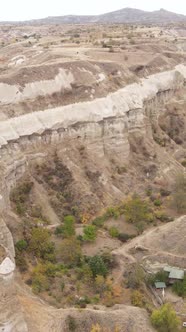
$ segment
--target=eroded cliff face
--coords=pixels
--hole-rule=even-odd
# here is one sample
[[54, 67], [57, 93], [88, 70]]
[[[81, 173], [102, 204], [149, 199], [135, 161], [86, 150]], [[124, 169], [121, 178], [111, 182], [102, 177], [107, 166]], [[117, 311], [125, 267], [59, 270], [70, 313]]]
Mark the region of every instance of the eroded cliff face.
[[[74, 177], [74, 189], [82, 199], [90, 201], [99, 209], [120, 199], [132, 189], [139, 185], [137, 179], [148, 183], [149, 178], [158, 182], [170, 180], [172, 175], [184, 167], [175, 159], [175, 152], [179, 149], [184, 154], [183, 147], [179, 146], [167, 135], [167, 145], [161, 146], [155, 139], [154, 127], [159, 126], [158, 121], [159, 117], [164, 111], [164, 105], [180, 91], [183, 96], [185, 87], [186, 67], [181, 65], [169, 72], [153, 75], [146, 79], [142, 79], [139, 84], [133, 84], [103, 98], [90, 102], [80, 103], [25, 115], [0, 122], [0, 148], [1, 168], [0, 189], [1, 199], [0, 204], [1, 214], [6, 216], [9, 205], [9, 197], [10, 189], [23, 174], [30, 169], [35, 162], [47, 161], [50, 155], [57, 150], [59, 155]], [[3, 331], [28, 331], [21, 310], [17, 310], [19, 306], [14, 287], [14, 271], [11, 278], [6, 280], [0, 277], [0, 288], [5, 296], [0, 298], [0, 321], [6, 329]], [[0, 243], [6, 247], [13, 261], [14, 252], [12, 238], [4, 222], [2, 220]], [[62, 322], [56, 323], [54, 328], [48, 320], [56, 319], [55, 315], [60, 316], [57, 311], [48, 318], [46, 331], [61, 331]], [[131, 169], [127, 175], [113, 174], [113, 170], [129, 164]], [[12, 315], [4, 303], [5, 299], [10, 305]], [[95, 188], [95, 179], [92, 175], [96, 174], [97, 185]], [[28, 330], [33, 331], [32, 327], [28, 326]], [[143, 331], [152, 331], [150, 328]], [[60, 315], [64, 313], [62, 309]], [[10, 322], [14, 322], [10, 327]]]
[[[6, 192], [26, 170], [30, 161], [47, 157], [49, 152], [57, 148], [64, 157], [64, 161], [73, 172], [74, 165], [81, 166], [76, 157], [71, 155], [71, 150], [77, 150], [81, 145], [85, 147], [87, 156], [95, 167], [100, 168], [100, 181], [109, 193], [113, 194], [114, 186], [108, 177], [111, 170], [111, 162], [114, 158], [117, 165], [127, 164], [131, 160], [146, 167], [146, 173], [151, 173], [152, 164], [156, 165], [156, 177], [171, 176], [171, 172], [182, 167], [174, 158], [175, 142], [170, 140], [168, 145], [163, 148], [155, 143], [153, 129], [158, 123], [158, 118], [164, 111], [164, 105], [180, 90], [184, 95], [184, 83], [186, 75], [186, 69], [181, 64], [171, 71], [150, 76], [148, 79], [142, 79], [140, 84], [133, 84], [106, 97], [89, 102], [75, 104], [13, 118], [0, 122], [0, 145], [1, 165], [3, 177], [1, 187], [3, 192], [2, 199], [8, 199]], [[116, 188], [114, 194], [122, 195], [123, 189], [121, 184], [121, 188]], [[161, 164], [158, 158], [161, 154]], [[110, 169], [106, 170], [107, 165]]]

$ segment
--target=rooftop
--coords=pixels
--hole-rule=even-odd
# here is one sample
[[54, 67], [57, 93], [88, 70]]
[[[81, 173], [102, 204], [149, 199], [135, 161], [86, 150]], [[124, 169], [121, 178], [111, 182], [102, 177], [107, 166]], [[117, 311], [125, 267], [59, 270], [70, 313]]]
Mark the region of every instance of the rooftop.
[[176, 269], [171, 269], [169, 276], [170, 279], [176, 279], [180, 280], [184, 279], [184, 270]]
[[166, 286], [165, 282], [155, 282], [155, 286], [157, 289], [161, 289], [166, 288]]

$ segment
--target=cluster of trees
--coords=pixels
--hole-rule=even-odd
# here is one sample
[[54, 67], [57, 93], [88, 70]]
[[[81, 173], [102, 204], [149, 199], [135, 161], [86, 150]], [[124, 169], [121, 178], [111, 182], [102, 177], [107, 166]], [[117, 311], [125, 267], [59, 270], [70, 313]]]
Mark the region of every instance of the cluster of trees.
[[[96, 218], [91, 225], [84, 226], [82, 236], [76, 236], [76, 221], [74, 216], [70, 215], [65, 216], [63, 220], [63, 224], [57, 227], [55, 232], [62, 240], [57, 251], [54, 244], [51, 239], [51, 234], [47, 229], [31, 225], [25, 237], [16, 243], [16, 258], [17, 264], [23, 272], [27, 269], [27, 255], [37, 259], [38, 265], [32, 270], [32, 284], [33, 290], [37, 293], [45, 290], [49, 290], [52, 279], [66, 269], [74, 269], [79, 278], [93, 286], [101, 298], [107, 298], [106, 303], [113, 304], [113, 297], [117, 297], [122, 292], [118, 285], [116, 289], [108, 276], [109, 269], [113, 267], [113, 262], [111, 256], [105, 255], [96, 255], [92, 257], [83, 256], [82, 247], [82, 242], [93, 242], [96, 240], [98, 228], [103, 226], [105, 221], [111, 218], [117, 219], [120, 215], [124, 215], [127, 221], [134, 224], [142, 232], [145, 223], [153, 222], [155, 214], [148, 200], [141, 199], [138, 195], [134, 195], [118, 206], [108, 208], [102, 216]], [[144, 298], [141, 292], [141, 286], [145, 280], [144, 272], [137, 263], [128, 274], [127, 279], [128, 287], [132, 288], [132, 304], [140, 307], [144, 307]], [[176, 181], [173, 194], [173, 200], [178, 211], [185, 211], [185, 200], [186, 186], [185, 177], [179, 176]], [[11, 199], [18, 209], [21, 205], [21, 209], [18, 213], [23, 211], [23, 207], [32, 188], [32, 182], [25, 182], [12, 192]], [[167, 312], [167, 307], [163, 306], [159, 312], [155, 311], [152, 316], [152, 324], [160, 331], [171, 332], [171, 329], [163, 330], [160, 325], [164, 319], [169, 322], [170, 318]], [[124, 242], [130, 238], [127, 234], [121, 234], [116, 227], [110, 227], [109, 232], [110, 236], [119, 239]], [[179, 296], [186, 296], [186, 278], [184, 281], [175, 283], [173, 289]], [[166, 281], [167, 275], [162, 272], [148, 280], [152, 284], [156, 280]], [[158, 208], [161, 204], [157, 199], [154, 204]], [[169, 310], [174, 323], [176, 324], [173, 313]], [[162, 196], [167, 193], [163, 192]]]
[[[51, 240], [51, 234], [47, 229], [40, 227], [34, 227], [30, 229], [25, 239], [19, 240], [16, 244], [16, 258], [17, 264], [20, 268], [23, 271], [27, 269], [27, 257], [37, 258], [38, 263], [31, 273], [32, 285], [33, 290], [37, 293], [45, 290], [49, 290], [52, 278], [54, 277], [65, 269], [75, 269], [85, 282], [94, 283], [98, 275], [99, 276], [105, 278], [108, 274], [109, 269], [113, 263], [112, 260], [112, 256], [106, 255], [98, 255], [91, 257], [83, 256], [81, 245], [81, 241], [76, 237], [75, 230], [75, 221], [73, 216], [67, 216], [64, 220], [64, 224], [58, 227], [57, 234], [62, 236], [63, 238], [58, 248], [57, 253], [54, 244]], [[83, 240], [86, 241], [94, 241], [96, 236], [96, 226], [85, 226]]]
[[55, 247], [51, 240], [51, 236], [48, 230], [40, 227], [33, 227], [27, 235], [26, 233], [26, 239], [22, 239], [18, 241], [15, 245], [16, 253], [16, 261], [17, 265], [23, 273], [27, 268], [27, 264], [26, 257], [27, 255], [46, 261], [55, 262], [56, 259], [55, 254]]
[[[57, 227], [55, 233], [55, 234], [63, 237], [64, 238], [68, 238], [75, 237], [76, 233], [75, 228], [75, 220], [74, 216], [70, 215], [64, 217], [64, 224]], [[80, 236], [79, 239], [81, 241], [85, 241], [92, 242], [96, 240], [97, 234], [97, 227], [94, 225], [88, 225], [84, 227], [83, 232], [83, 236]]]

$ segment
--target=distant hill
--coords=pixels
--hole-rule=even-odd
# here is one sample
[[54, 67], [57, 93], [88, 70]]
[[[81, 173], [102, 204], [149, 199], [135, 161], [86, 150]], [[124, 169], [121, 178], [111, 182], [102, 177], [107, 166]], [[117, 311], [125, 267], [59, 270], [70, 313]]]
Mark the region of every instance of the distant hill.
[[[31, 24], [76, 24], [97, 23], [134, 23], [145, 24], [143, 23], [150, 24], [164, 24], [174, 22], [186, 22], [186, 15], [177, 14], [163, 9], [156, 11], [150, 12], [137, 9], [129, 8], [125, 8], [120, 10], [100, 15], [92, 16], [91, 15], [87, 16], [69, 15], [63, 16], [53, 16], [45, 18], [22, 22], [6, 22], [7, 23]], [[1, 22], [1, 24], [5, 23], [5, 22]]]
[[109, 13], [102, 15], [99, 16], [99, 21], [102, 22], [123, 23], [166, 23], [175, 22], [186, 21], [186, 16], [167, 11], [168, 10], [161, 9], [157, 11], [149, 12], [137, 9], [129, 8], [125, 8], [120, 10]]

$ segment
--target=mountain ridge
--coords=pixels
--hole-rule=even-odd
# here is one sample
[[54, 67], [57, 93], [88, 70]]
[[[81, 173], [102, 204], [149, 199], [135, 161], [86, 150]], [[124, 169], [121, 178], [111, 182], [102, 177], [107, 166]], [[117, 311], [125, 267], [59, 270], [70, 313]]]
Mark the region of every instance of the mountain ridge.
[[8, 21], [0, 22], [0, 24], [29, 24], [27, 25], [34, 24], [79, 24], [98, 23], [102, 24], [103, 23], [137, 23], [142, 24], [146, 23], [151, 24], [163, 24], [175, 22], [186, 22], [186, 15], [180, 14], [175, 13], [161, 8], [160, 10], [152, 11], [153, 12], [127, 7], [122, 9], [106, 13], [99, 15], [73, 15], [55, 16], [51, 16], [44, 18], [25, 21], [15, 21], [17, 22]]

